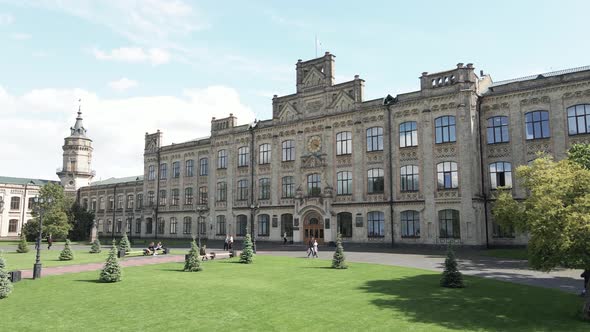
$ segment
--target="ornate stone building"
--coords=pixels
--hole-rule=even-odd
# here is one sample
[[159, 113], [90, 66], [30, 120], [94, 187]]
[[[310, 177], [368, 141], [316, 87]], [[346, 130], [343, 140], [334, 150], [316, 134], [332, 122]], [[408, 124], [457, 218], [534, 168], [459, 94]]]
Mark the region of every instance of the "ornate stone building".
[[572, 142], [590, 142], [590, 66], [494, 83], [489, 75], [476, 75], [472, 64], [457, 64], [456, 68], [438, 73], [421, 73], [419, 91], [364, 101], [364, 81], [357, 76], [351, 81], [335, 84], [334, 55], [327, 53], [322, 57], [296, 63], [296, 93], [285, 96], [273, 96], [271, 119], [240, 126], [234, 116], [211, 120], [211, 137], [178, 144], [164, 145], [161, 131], [145, 135], [144, 175], [96, 182], [79, 190], [79, 198], [84, 206], [96, 211], [97, 231], [104, 236], [120, 236], [125, 229], [134, 237], [186, 238], [196, 234], [209, 238], [223, 239], [229, 233], [239, 238], [251, 232], [258, 241], [279, 241], [284, 233], [295, 242], [304, 242], [312, 236], [323, 242], [333, 241], [340, 232], [346, 241], [387, 244], [444, 244], [450, 242], [466, 245], [513, 244], [526, 242], [526, 237], [495, 226], [490, 212], [496, 187], [511, 187], [518, 198], [525, 194], [511, 175], [515, 168], [533, 159], [537, 151], [546, 151], [562, 159]]

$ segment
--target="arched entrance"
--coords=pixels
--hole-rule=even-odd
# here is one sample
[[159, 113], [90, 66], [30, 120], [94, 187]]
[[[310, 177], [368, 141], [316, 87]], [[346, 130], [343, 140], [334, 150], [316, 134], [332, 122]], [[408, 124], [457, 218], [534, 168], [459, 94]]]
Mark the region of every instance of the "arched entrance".
[[306, 214], [304, 218], [303, 229], [303, 233], [304, 243], [306, 244], [313, 238], [317, 239], [318, 244], [324, 244], [324, 227], [323, 220], [320, 214], [314, 211]]

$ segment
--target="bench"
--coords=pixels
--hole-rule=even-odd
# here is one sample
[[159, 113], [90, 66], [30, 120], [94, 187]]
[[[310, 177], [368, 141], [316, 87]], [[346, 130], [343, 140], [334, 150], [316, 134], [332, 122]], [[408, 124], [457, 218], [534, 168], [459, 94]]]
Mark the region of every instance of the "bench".
[[[213, 252], [208, 253], [210, 254], [200, 255], [199, 256], [202, 261], [218, 259], [227, 259], [233, 257], [230, 252], [217, 252], [219, 253]], [[185, 260], [188, 259], [188, 254], [185, 255]]]
[[[147, 254], [146, 249], [141, 249], [143, 250], [136, 250], [127, 252], [124, 250], [119, 250], [118, 253], [118, 258], [122, 258], [128, 256], [139, 256], [141, 255], [145, 256], [150, 255], [152, 254]], [[167, 248], [162, 248], [164, 249], [159, 249], [155, 252], [159, 255], [169, 254], [171, 249]]]

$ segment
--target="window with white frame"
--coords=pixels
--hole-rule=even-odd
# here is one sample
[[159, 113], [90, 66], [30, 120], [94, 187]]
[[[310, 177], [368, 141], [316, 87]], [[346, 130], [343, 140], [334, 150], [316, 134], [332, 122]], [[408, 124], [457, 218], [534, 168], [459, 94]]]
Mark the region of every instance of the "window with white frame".
[[456, 125], [454, 116], [443, 116], [435, 119], [435, 131], [436, 143], [456, 142]]
[[420, 237], [420, 227], [419, 212], [412, 210], [408, 210], [400, 212], [401, 226], [401, 237], [409, 237], [413, 238]]
[[345, 155], [352, 154], [352, 132], [348, 131], [343, 132], [337, 133], [336, 138], [336, 154], [339, 155]]
[[271, 145], [267, 143], [265, 144], [261, 144], [259, 147], [259, 164], [269, 164], [271, 161]]
[[413, 121], [410, 121], [399, 124], [399, 135], [400, 147], [411, 147], [418, 146], [417, 123]]
[[219, 150], [217, 154], [217, 168], [220, 169], [226, 169], [227, 167], [227, 152], [224, 148], [223, 150]]
[[367, 145], [367, 150], [368, 152], [377, 151], [383, 151], [383, 128], [381, 127], [371, 127], [373, 128], [368, 128], [366, 131]]
[[384, 213], [380, 211], [371, 211], [373, 212], [368, 212], [367, 216], [368, 232], [368, 237], [384, 237]]
[[419, 170], [418, 166], [414, 165], [408, 165], [400, 167], [400, 192], [416, 191], [420, 190], [419, 189]]
[[375, 169], [369, 169], [367, 173], [368, 174], [367, 181], [368, 186], [367, 188], [367, 192], [372, 194], [375, 193], [383, 193], [384, 191], [384, 173], [383, 169], [377, 168], [373, 168]]
[[250, 162], [250, 157], [249, 148], [248, 146], [244, 146], [239, 148], [238, 149], [238, 167], [246, 167], [248, 166]]
[[437, 166], [438, 189], [454, 189], [458, 188], [458, 168], [456, 162], [443, 162], [436, 165]]
[[351, 195], [352, 193], [352, 172], [348, 171], [342, 171], [337, 173], [337, 194], [340, 195]]
[[512, 178], [511, 163], [507, 162], [496, 162], [489, 165], [490, 179], [491, 188], [496, 189], [500, 187], [512, 188]]
[[294, 161], [295, 159], [295, 141], [293, 140], [287, 140], [282, 142], [282, 161], [285, 162], [290, 161]]

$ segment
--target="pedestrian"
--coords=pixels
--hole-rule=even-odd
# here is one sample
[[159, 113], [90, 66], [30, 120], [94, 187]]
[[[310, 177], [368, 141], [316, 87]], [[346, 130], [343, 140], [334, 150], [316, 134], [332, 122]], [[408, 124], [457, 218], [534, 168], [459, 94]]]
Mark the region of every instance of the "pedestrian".
[[313, 238], [308, 241], [307, 258], [308, 256], [308, 259], [311, 254], [313, 258], [313, 249], [314, 251], [313, 245], [313, 241], [314, 239]]
[[317, 240], [314, 239], [313, 248], [314, 256], [315, 258], [319, 258], [318, 253], [318, 244]]
[[52, 234], [49, 234], [47, 238], [48, 246], [48, 250], [51, 249], [53, 241], [52, 236]]
[[234, 237], [232, 236], [230, 236], [229, 241], [229, 246], [228, 244], [229, 250], [232, 250], [234, 241]]
[[224, 242], [224, 251], [227, 251], [229, 248], [229, 237], [226, 233], [226, 236]]
[[584, 286], [582, 291], [581, 296], [585, 296], [588, 290], [587, 288], [590, 280], [590, 269], [585, 269], [581, 275], [579, 276], [583, 278], [584, 278]]
[[287, 243], [287, 232], [284, 232], [283, 237], [283, 241], [284, 239], [283, 245], [286, 245]]

